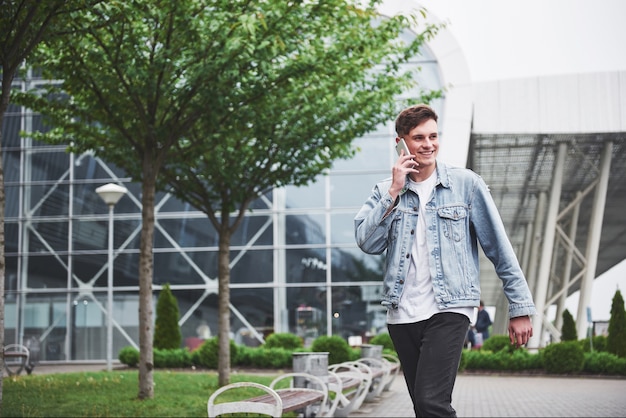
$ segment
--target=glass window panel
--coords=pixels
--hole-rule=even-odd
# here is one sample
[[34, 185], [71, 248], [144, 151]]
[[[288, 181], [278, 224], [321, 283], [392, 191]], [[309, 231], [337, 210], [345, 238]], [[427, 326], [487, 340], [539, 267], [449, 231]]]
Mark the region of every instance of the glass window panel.
[[5, 249], [6, 253], [14, 253], [18, 252], [18, 243], [19, 227], [17, 223], [6, 222], [4, 226], [5, 228], [5, 243], [6, 241]]
[[[212, 293], [205, 296], [204, 291], [195, 289], [184, 289], [180, 290], [174, 289], [172, 291], [178, 302], [180, 315], [184, 321], [180, 326], [182, 336], [184, 345], [191, 350], [195, 349], [207, 339], [217, 335], [218, 331], [218, 299], [216, 293]], [[254, 298], [251, 298], [247, 303], [254, 303]], [[231, 289], [231, 300], [233, 291], [236, 289]], [[197, 302], [201, 302], [199, 306], [195, 306]], [[271, 307], [265, 307], [264, 309], [274, 309]], [[249, 318], [250, 321], [255, 318]]]
[[[252, 331], [245, 323], [240, 320], [238, 315], [231, 311], [231, 330], [234, 335], [234, 339], [237, 344], [249, 346], [257, 346], [261, 344], [256, 335], [257, 334], [263, 337], [268, 335], [273, 328], [273, 309], [274, 303], [273, 294], [273, 290], [268, 288], [251, 288], [247, 289], [231, 289], [231, 303], [237, 311], [252, 326]], [[214, 332], [217, 333], [217, 327]]]
[[114, 286], [139, 286], [138, 276], [139, 256], [139, 252], [123, 252], [116, 255], [114, 263]]
[[68, 248], [67, 236], [68, 238], [68, 223], [65, 221], [60, 221], [56, 222], [33, 222], [31, 227], [28, 228], [29, 238], [29, 252], [47, 252], [51, 249], [54, 251], [66, 251]]
[[21, 129], [21, 107], [9, 103], [1, 128], [2, 130], [2, 136], [3, 148], [18, 148], [21, 146], [20, 135], [19, 133]]
[[19, 182], [20, 178], [20, 162], [21, 150], [5, 150], [3, 146], [2, 154], [4, 167], [4, 178], [5, 184], [13, 182]]
[[[92, 283], [93, 287], [108, 287], [108, 255], [105, 250], [100, 254], [83, 254], [72, 257], [72, 287], [77, 288], [86, 283]], [[113, 275], [114, 285], [117, 285], [117, 260], [113, 261]]]
[[317, 282], [322, 283], [326, 283], [326, 272], [327, 268], [326, 257], [326, 252], [324, 248], [299, 248], [286, 250], [286, 283], [313, 283]]
[[5, 282], [4, 286], [5, 296], [5, 303], [7, 303], [15, 301], [17, 297], [18, 285], [18, 276], [17, 272], [18, 258], [19, 257], [10, 255], [5, 255]]
[[24, 310], [24, 333], [23, 342], [30, 350], [31, 360], [35, 362], [50, 360], [63, 360], [65, 351], [65, 339], [67, 332], [68, 317], [67, 315], [68, 303], [66, 294], [40, 294], [28, 294], [25, 299]]
[[324, 244], [326, 239], [325, 230], [325, 215], [286, 215], [286, 244], [289, 245], [314, 244]]
[[251, 215], [246, 215], [237, 229], [231, 237], [231, 246], [247, 246], [254, 240], [254, 245], [271, 245], [273, 242], [273, 228], [271, 220], [271, 216], [261, 215]]
[[356, 214], [356, 210], [354, 213], [335, 214], [331, 215], [331, 223], [330, 230], [332, 231], [331, 240], [332, 244], [343, 244], [347, 243], [351, 244], [355, 244], [354, 229], [354, 218]]
[[333, 282], [346, 282], [381, 281], [383, 277], [384, 259], [384, 255], [374, 255], [366, 254], [358, 248], [348, 248], [334, 249], [332, 252], [332, 278]]
[[65, 288], [67, 284], [67, 256], [56, 256], [41, 254], [25, 256], [25, 264], [21, 268], [26, 268], [27, 272], [26, 277], [27, 282], [24, 286], [32, 288]]
[[265, 283], [273, 281], [273, 250], [256, 250], [248, 249], [240, 251], [231, 251], [231, 283]]
[[333, 172], [343, 170], [357, 170], [361, 171], [366, 170], [370, 172], [373, 170], [386, 170], [390, 173], [391, 167], [395, 161], [396, 157], [395, 145], [395, 133], [393, 128], [389, 128], [384, 125], [379, 125], [385, 129], [380, 129], [373, 133], [371, 133], [362, 138], [355, 141], [354, 143], [358, 150], [352, 159], [335, 161], [333, 167]]
[[165, 230], [169, 237], [164, 236], [163, 232], [155, 228], [155, 248], [171, 248], [175, 245], [170, 242], [171, 239], [179, 246], [183, 248], [206, 247], [216, 247], [218, 244], [218, 237], [213, 227], [206, 216], [198, 218], [189, 218], [183, 217], [180, 219], [163, 219], [159, 220], [159, 225]]
[[54, 181], [62, 179], [67, 179], [69, 174], [69, 155], [63, 147], [56, 150], [43, 152], [42, 151], [25, 154], [30, 157], [26, 159], [26, 168], [31, 170], [30, 177], [32, 181]]
[[370, 195], [375, 184], [380, 181], [391, 176], [391, 169], [387, 172], [380, 172], [364, 174], [346, 175], [330, 175], [331, 187], [331, 202], [333, 208], [338, 208], [349, 207], [360, 208]]
[[380, 295], [381, 286], [364, 285], [357, 287], [334, 287], [332, 295], [332, 329], [333, 335], [339, 335], [346, 339], [352, 336], [360, 336], [365, 343], [368, 338], [386, 330], [386, 310], [380, 303]]
[[72, 318], [71, 324], [72, 328], [71, 355], [71, 360], [101, 359], [106, 358], [107, 337], [106, 314], [101, 307], [106, 306], [106, 295], [100, 295], [98, 298], [99, 304], [89, 297], [79, 297], [73, 301]]
[[9, 186], [5, 185], [5, 218], [17, 218], [19, 215], [19, 202], [20, 204], [19, 195], [19, 186]]
[[153, 280], [154, 284], [158, 284], [162, 285], [168, 283], [172, 285], [183, 284], [204, 284], [205, 281], [203, 277], [204, 273], [202, 269], [203, 266], [195, 264], [196, 261], [202, 261], [204, 254], [198, 253], [192, 253], [186, 254], [187, 258], [178, 252], [158, 253], [154, 253], [154, 276]]
[[[83, 219], [78, 219], [73, 221], [72, 235], [73, 245], [75, 250], [107, 250], [108, 246], [108, 220], [100, 220], [96, 221]], [[114, 229], [114, 241], [115, 239], [115, 231]]]
[[325, 207], [325, 176], [318, 176], [314, 182], [305, 187], [286, 186], [286, 208], [320, 208]]
[[287, 298], [288, 332], [293, 333], [303, 338], [305, 347], [310, 346], [314, 339], [322, 335], [326, 335], [327, 324], [326, 303], [326, 286], [319, 286], [317, 287], [308, 287], [286, 288]]
[[29, 185], [24, 188], [24, 192], [26, 196], [25, 202], [28, 206], [26, 210], [31, 211], [33, 216], [59, 216], [68, 214], [69, 190], [69, 185], [56, 184], [54, 185]]

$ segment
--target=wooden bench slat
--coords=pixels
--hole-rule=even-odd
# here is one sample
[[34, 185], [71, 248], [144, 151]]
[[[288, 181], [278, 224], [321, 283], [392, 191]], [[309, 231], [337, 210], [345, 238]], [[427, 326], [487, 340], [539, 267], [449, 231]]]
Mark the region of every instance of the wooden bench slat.
[[[280, 389], [276, 390], [283, 403], [283, 413], [294, 411], [323, 400], [323, 394], [317, 391], [293, 388], [295, 389]], [[273, 403], [273, 398], [269, 395], [263, 395], [248, 399], [249, 402]]]

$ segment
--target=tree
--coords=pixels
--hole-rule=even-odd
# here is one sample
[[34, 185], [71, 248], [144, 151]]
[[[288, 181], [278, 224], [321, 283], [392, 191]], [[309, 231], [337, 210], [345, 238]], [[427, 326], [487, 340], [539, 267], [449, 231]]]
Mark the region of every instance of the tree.
[[163, 287], [157, 300], [154, 339], [153, 347], [161, 349], [171, 349], [180, 348], [182, 340], [182, 336], [178, 322], [179, 318], [179, 310], [178, 303], [170, 288], [169, 283], [166, 283]]
[[561, 341], [575, 341], [578, 339], [575, 321], [573, 317], [569, 311], [566, 308], [562, 314], [563, 322], [561, 333]]
[[626, 311], [624, 305], [624, 300], [619, 289], [617, 289], [612, 301], [611, 312], [608, 329], [607, 346], [607, 351], [623, 358], [626, 357]]
[[[102, 0], [81, 1], [55, 0], [38, 1], [30, 0], [0, 0], [0, 50], [0, 66], [2, 74], [0, 102], [0, 347], [4, 347], [4, 310], [5, 268], [5, 232], [4, 228], [5, 210], [5, 199], [2, 145], [2, 129], [4, 117], [10, 103], [13, 81], [20, 67], [44, 38], [57, 38], [71, 34], [64, 23]], [[0, 416], [2, 408], [2, 378], [0, 374]]]
[[170, 154], [173, 145], [188, 135], [193, 125], [211, 109], [209, 88], [220, 81], [221, 72], [207, 71], [209, 54], [217, 48], [211, 33], [214, 19], [219, 19], [220, 9], [228, 7], [229, 1], [200, 2], [193, 0], [137, 0], [129, 2], [105, 2], [92, 7], [83, 19], [67, 22], [69, 29], [82, 33], [61, 42], [49, 38], [33, 62], [52, 79], [63, 79], [59, 85], [50, 85], [45, 93], [39, 92], [19, 96], [19, 100], [45, 116], [53, 129], [34, 138], [58, 144], [70, 144], [69, 150], [80, 153], [90, 151], [104, 160], [124, 169], [134, 180], [141, 182], [142, 222], [139, 261], [139, 399], [152, 398], [154, 394], [153, 373], [153, 273], [154, 205], [159, 173], [166, 158], [176, 158]]
[[[351, 157], [354, 152], [352, 142], [398, 112], [397, 96], [413, 85], [413, 74], [403, 72], [401, 65], [416, 55], [423, 42], [436, 33], [438, 27], [426, 25], [413, 41], [405, 43], [398, 40], [402, 31], [417, 24], [417, 16], [395, 16], [383, 20], [376, 12], [376, 0], [361, 8], [346, 0], [329, 0], [321, 2], [248, 2], [243, 6], [238, 3], [213, 14], [211, 37], [216, 45], [208, 53], [205, 70], [213, 74], [215, 80], [206, 99], [206, 113], [197, 121], [189, 137], [177, 143], [176, 159], [168, 162], [163, 169], [163, 176], [178, 197], [206, 213], [218, 236], [218, 291], [219, 385], [229, 383], [230, 365], [229, 339], [230, 325], [230, 241], [252, 202], [275, 187], [287, 185], [305, 185], [329, 168], [334, 160]], [[437, 92], [423, 92], [415, 101], [429, 101]]]

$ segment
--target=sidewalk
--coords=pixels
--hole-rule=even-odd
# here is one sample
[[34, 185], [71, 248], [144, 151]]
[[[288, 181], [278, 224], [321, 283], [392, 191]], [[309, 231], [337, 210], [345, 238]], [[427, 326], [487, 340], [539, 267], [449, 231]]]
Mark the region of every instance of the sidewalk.
[[[499, 375], [482, 375], [460, 374], [457, 378], [453, 395], [452, 405], [456, 409], [458, 417], [626, 417], [626, 379], [531, 376]], [[379, 401], [363, 404], [359, 411], [354, 412], [351, 416], [360, 418], [407, 417], [414, 417], [411, 401], [403, 377], [398, 374], [389, 392], [384, 392]]]
[[[459, 417], [626, 417], [626, 379], [588, 377], [590, 378], [570, 377], [460, 374], [457, 378], [452, 403]], [[357, 418], [395, 418], [414, 417], [412, 406], [403, 377], [400, 373], [395, 379], [390, 389], [374, 402], [364, 403], [358, 411], [353, 412], [350, 416]], [[34, 369], [33, 374], [41, 374], [106, 370], [106, 363], [80, 364], [39, 365]], [[114, 369], [121, 366], [114, 363]]]

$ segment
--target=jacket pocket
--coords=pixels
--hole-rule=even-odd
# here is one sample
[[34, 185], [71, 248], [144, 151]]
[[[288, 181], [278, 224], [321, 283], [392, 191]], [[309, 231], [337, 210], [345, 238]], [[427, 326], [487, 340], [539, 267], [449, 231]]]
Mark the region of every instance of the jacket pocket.
[[456, 242], [462, 241], [465, 237], [467, 227], [466, 225], [468, 213], [466, 207], [462, 206], [450, 206], [446, 207], [438, 208], [438, 215], [442, 222], [443, 226], [443, 233], [445, 237]]

